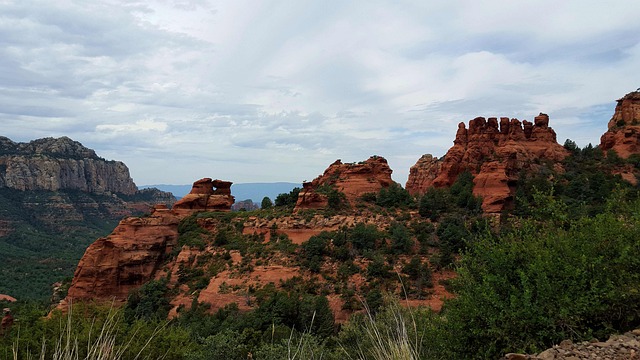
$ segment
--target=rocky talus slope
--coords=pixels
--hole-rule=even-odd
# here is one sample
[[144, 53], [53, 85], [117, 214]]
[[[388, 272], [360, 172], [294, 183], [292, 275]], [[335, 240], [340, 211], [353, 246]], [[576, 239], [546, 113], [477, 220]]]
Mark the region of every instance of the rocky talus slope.
[[504, 360], [582, 360], [590, 359], [609, 360], [636, 360], [640, 359], [640, 328], [621, 335], [613, 335], [606, 342], [601, 342], [596, 339], [586, 342], [574, 343], [570, 340], [566, 340], [555, 346], [535, 355], [530, 355], [510, 353], [503, 357]]

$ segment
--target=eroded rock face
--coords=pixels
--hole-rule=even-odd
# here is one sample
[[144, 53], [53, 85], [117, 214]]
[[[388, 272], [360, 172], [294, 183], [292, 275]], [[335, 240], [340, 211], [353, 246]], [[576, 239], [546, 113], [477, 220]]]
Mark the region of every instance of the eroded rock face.
[[79, 263], [66, 299], [60, 303], [59, 308], [64, 309], [71, 299], [78, 300], [108, 300], [125, 301], [130, 291], [155, 278], [163, 261], [178, 243], [178, 225], [181, 219], [195, 212], [220, 210], [228, 211], [235, 200], [231, 194], [231, 182], [204, 178], [195, 182], [190, 193], [174, 205], [172, 210], [163, 204], [155, 206], [151, 215], [146, 217], [130, 217], [123, 219], [109, 236], [97, 240], [89, 246]]
[[164, 258], [177, 244], [179, 218], [164, 206], [158, 206], [152, 215], [144, 218], [132, 217], [123, 219], [110, 236], [99, 239], [89, 246], [79, 263], [74, 275], [71, 286], [68, 291], [67, 300], [110, 299], [115, 298], [116, 301], [125, 301], [130, 291], [151, 280]]
[[427, 189], [433, 182], [440, 172], [442, 161], [430, 154], [425, 154], [417, 161], [415, 165], [410, 168], [410, 174], [406, 186], [407, 189]]
[[124, 163], [116, 161], [108, 161], [97, 156], [95, 152], [66, 137], [58, 138], [48, 138], [36, 140], [26, 143], [16, 143], [5, 137], [0, 137], [0, 186], [24, 191], [33, 190], [42, 190], [57, 191], [63, 189], [70, 189], [93, 193], [118, 193], [128, 195], [136, 194], [137, 188], [130, 176], [129, 171]]
[[626, 159], [633, 154], [640, 153], [640, 92], [636, 91], [628, 94], [618, 100], [614, 114], [608, 124], [608, 130], [601, 138], [600, 148], [604, 151], [614, 150], [619, 156]]
[[193, 183], [192, 191], [173, 205], [173, 212], [179, 216], [184, 216], [196, 211], [230, 211], [231, 207], [234, 203], [235, 199], [231, 194], [231, 188], [232, 182], [208, 178], [203, 178]]
[[347, 201], [352, 204], [365, 193], [376, 193], [381, 189], [389, 186], [394, 182], [391, 178], [392, 171], [388, 165], [387, 160], [382, 157], [376, 156], [372, 156], [368, 160], [358, 163], [342, 163], [340, 159], [330, 165], [323, 174], [309, 183], [303, 183], [303, 189], [300, 191], [295, 210], [308, 209], [315, 209], [327, 207], [327, 197], [317, 191], [320, 187], [327, 186], [332, 187], [345, 194]]
[[525, 120], [521, 122], [517, 119], [501, 118], [488, 118], [478, 117], [470, 121], [468, 130], [463, 122], [459, 124], [453, 146], [444, 157], [438, 160], [429, 155], [423, 156], [411, 169], [406, 188], [411, 194], [422, 194], [430, 187], [447, 187], [453, 184], [460, 173], [470, 171], [474, 176], [474, 194], [483, 197], [483, 210], [490, 213], [499, 212], [510, 205], [513, 196], [514, 186], [522, 169], [535, 171], [537, 161], [544, 160], [559, 162], [569, 154], [557, 141], [555, 131], [548, 126], [549, 116], [542, 113], [535, 118], [533, 123]]

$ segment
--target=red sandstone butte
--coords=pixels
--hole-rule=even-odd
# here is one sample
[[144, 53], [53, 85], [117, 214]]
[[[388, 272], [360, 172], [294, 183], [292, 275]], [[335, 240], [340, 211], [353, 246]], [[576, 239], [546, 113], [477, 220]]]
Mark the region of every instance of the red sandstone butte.
[[601, 136], [600, 143], [600, 148], [604, 151], [614, 150], [621, 158], [628, 158], [630, 155], [640, 153], [640, 91], [636, 91], [628, 94], [618, 100], [614, 114], [608, 124], [608, 131]]
[[330, 186], [345, 194], [346, 199], [352, 206], [360, 196], [366, 193], [376, 193], [381, 189], [389, 186], [394, 182], [391, 178], [392, 171], [388, 165], [387, 160], [379, 156], [372, 156], [368, 160], [358, 163], [342, 163], [341, 160], [337, 160], [326, 169], [323, 174], [312, 181], [303, 184], [303, 189], [300, 191], [295, 210], [323, 208], [327, 206], [327, 196], [320, 194], [315, 190], [322, 186]]
[[478, 117], [470, 121], [468, 130], [463, 122], [459, 124], [454, 143], [443, 158], [438, 159], [430, 155], [423, 155], [411, 169], [405, 188], [413, 195], [423, 194], [431, 187], [447, 187], [453, 184], [460, 173], [470, 171], [474, 176], [474, 195], [483, 197], [483, 210], [488, 213], [498, 213], [511, 204], [515, 184], [522, 170], [535, 171], [535, 163], [541, 160], [556, 162], [563, 160], [569, 153], [557, 142], [554, 130], [548, 126], [549, 116], [541, 112], [532, 123], [525, 120], [521, 122], [517, 119], [501, 118], [488, 118]]

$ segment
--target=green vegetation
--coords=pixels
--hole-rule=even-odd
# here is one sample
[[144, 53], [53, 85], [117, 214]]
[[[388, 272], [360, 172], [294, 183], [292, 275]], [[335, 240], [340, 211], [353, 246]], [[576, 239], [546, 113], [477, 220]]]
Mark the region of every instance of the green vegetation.
[[297, 187], [287, 194], [288, 193], [283, 193], [278, 195], [275, 200], [275, 206], [288, 206], [292, 207], [296, 204], [301, 188]]
[[268, 197], [264, 197], [261, 202], [261, 209], [268, 209], [274, 206], [274, 205], [270, 198]]
[[[32, 299], [43, 300], [51, 297], [51, 284], [72, 276], [78, 262], [85, 250], [95, 239], [109, 234], [120, 220], [109, 213], [110, 204], [119, 201], [110, 196], [90, 194], [69, 190], [56, 192], [42, 191], [23, 192], [0, 187], [0, 217], [8, 222], [9, 232], [0, 238], [0, 292], [5, 292], [19, 299]], [[73, 209], [65, 205], [73, 203]]]

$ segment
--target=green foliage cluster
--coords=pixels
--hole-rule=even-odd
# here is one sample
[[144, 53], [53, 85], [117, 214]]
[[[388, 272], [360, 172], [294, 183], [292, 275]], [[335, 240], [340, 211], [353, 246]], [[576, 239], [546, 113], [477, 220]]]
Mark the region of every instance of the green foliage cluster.
[[632, 185], [625, 181], [618, 175], [613, 175], [613, 171], [627, 163], [634, 164], [636, 157], [632, 157], [627, 161], [622, 160], [614, 151], [609, 151], [605, 157], [601, 149], [590, 144], [581, 149], [572, 141], [568, 139], [563, 146], [571, 153], [563, 162], [564, 172], [557, 173], [551, 164], [543, 164], [536, 173], [522, 173], [519, 180], [515, 198], [515, 214], [526, 217], [531, 216], [537, 207], [534, 202], [533, 195], [537, 191], [547, 192], [553, 189], [554, 195], [565, 203], [569, 208], [568, 216], [575, 218], [585, 215], [592, 216], [603, 212], [607, 200], [616, 188], [632, 189]]
[[[51, 294], [51, 284], [72, 276], [78, 262], [85, 250], [95, 239], [109, 234], [119, 221], [109, 211], [110, 204], [116, 205], [120, 200], [109, 196], [92, 194], [70, 190], [54, 192], [46, 191], [18, 191], [6, 188], [0, 188], [0, 218], [7, 221], [11, 231], [0, 238], [0, 290], [20, 299], [48, 299]], [[41, 204], [63, 204], [64, 206], [45, 206]]]
[[408, 208], [414, 206], [414, 198], [400, 184], [393, 182], [390, 186], [381, 189], [376, 193], [372, 193], [364, 194], [361, 199], [364, 201], [374, 203], [379, 206], [385, 208]]
[[162, 279], [160, 280], [152, 280], [130, 293], [124, 308], [124, 318], [128, 323], [132, 323], [137, 320], [158, 321], [166, 319], [171, 306], [167, 294], [169, 290], [167, 286], [168, 279]]
[[488, 236], [480, 238], [462, 259], [458, 270], [459, 278], [455, 282], [456, 298], [447, 305], [445, 329], [457, 334], [451, 346], [457, 357], [472, 358], [490, 358], [511, 351], [535, 352], [563, 339], [587, 340], [593, 337], [603, 338], [614, 331], [624, 331], [640, 325], [640, 260], [637, 256], [640, 250], [639, 202], [628, 203], [617, 198], [609, 198], [608, 209], [594, 217], [584, 216], [572, 220], [567, 213], [568, 208], [549, 203], [538, 206], [550, 206], [550, 210], [543, 212], [548, 218], [523, 220], [512, 230], [496, 237]]
[[287, 207], [294, 207], [298, 199], [298, 196], [302, 188], [296, 187], [288, 193], [282, 193], [277, 196], [275, 200], [275, 206], [279, 206], [280, 207], [284, 206]]
[[189, 216], [182, 219], [178, 225], [178, 249], [185, 245], [191, 247], [195, 247], [203, 250], [206, 244], [205, 236], [211, 235], [208, 231], [201, 227], [197, 222], [198, 214], [193, 214]]
[[433, 221], [438, 220], [442, 215], [454, 213], [462, 215], [477, 215], [481, 213], [482, 199], [473, 195], [473, 177], [471, 173], [467, 171], [458, 175], [457, 179], [451, 187], [438, 189], [431, 187], [420, 199], [418, 209], [420, 215]]
[[272, 201], [269, 197], [264, 197], [261, 202], [261, 209], [269, 209], [273, 207], [274, 205]]

